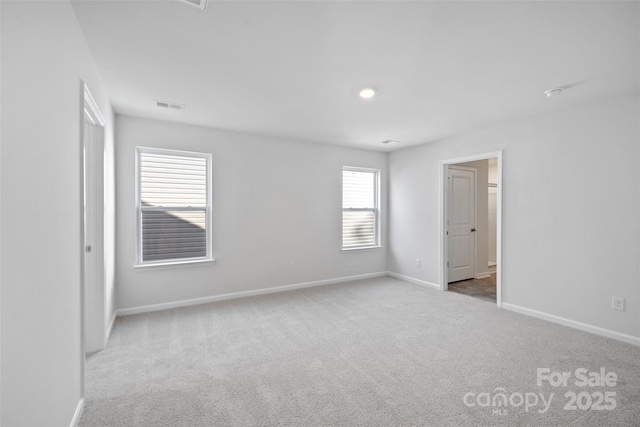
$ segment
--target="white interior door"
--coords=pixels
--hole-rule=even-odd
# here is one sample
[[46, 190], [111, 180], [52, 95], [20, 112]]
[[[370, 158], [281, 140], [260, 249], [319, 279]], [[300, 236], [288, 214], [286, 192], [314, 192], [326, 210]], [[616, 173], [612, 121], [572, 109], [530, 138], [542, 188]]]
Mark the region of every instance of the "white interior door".
[[475, 223], [476, 219], [475, 204], [475, 171], [471, 170], [449, 167], [448, 176], [448, 189], [447, 194], [448, 198], [447, 221], [448, 249], [448, 283], [474, 278], [476, 269], [475, 250]]
[[98, 351], [104, 348], [105, 327], [104, 320], [105, 293], [104, 266], [104, 186], [103, 182], [104, 172], [104, 128], [85, 120], [84, 127], [84, 140], [83, 144], [84, 156], [83, 162], [84, 184], [84, 295], [85, 349], [87, 353]]

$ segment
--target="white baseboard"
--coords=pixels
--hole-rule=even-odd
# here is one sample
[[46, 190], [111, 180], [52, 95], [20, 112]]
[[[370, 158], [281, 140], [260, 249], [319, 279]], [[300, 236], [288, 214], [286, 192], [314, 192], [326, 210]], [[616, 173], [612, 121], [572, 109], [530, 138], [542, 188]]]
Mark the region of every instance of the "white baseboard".
[[123, 316], [169, 309], [202, 304], [219, 301], [261, 295], [280, 292], [291, 290], [346, 282], [371, 278], [387, 276], [387, 272], [372, 273], [317, 281], [315, 281], [274, 287], [254, 290], [237, 292], [225, 294], [158, 304], [119, 309], [116, 312], [117, 316]]
[[522, 314], [534, 317], [587, 332], [621, 341], [635, 345], [640, 346], [640, 337], [630, 335], [591, 325], [554, 315], [503, 302], [502, 304], [502, 308]]
[[477, 279], [481, 279], [490, 277], [491, 275], [489, 271], [485, 272], [477, 273], [475, 278]]
[[399, 279], [415, 284], [428, 287], [437, 290], [441, 290], [440, 286], [436, 284], [418, 279], [411, 277], [388, 271], [386, 274], [391, 277], [393, 277]]
[[84, 398], [83, 398], [79, 400], [77, 407], [72, 420], [71, 421], [70, 427], [76, 427], [78, 424], [82, 414], [84, 407], [85, 402]]
[[[437, 290], [441, 290], [440, 285], [404, 275], [388, 271], [359, 275], [288, 285], [248, 291], [244, 291], [213, 296], [152, 305], [134, 307], [116, 310], [108, 330], [108, 336], [110, 336], [116, 317], [188, 306], [203, 304], [212, 302], [274, 293], [297, 289], [340, 283], [378, 277], [389, 276], [415, 284]], [[630, 335], [587, 324], [558, 316], [503, 302], [501, 307], [508, 310], [595, 334], [640, 346], [640, 337]], [[79, 420], [84, 404], [84, 400], [80, 400], [74, 421]]]

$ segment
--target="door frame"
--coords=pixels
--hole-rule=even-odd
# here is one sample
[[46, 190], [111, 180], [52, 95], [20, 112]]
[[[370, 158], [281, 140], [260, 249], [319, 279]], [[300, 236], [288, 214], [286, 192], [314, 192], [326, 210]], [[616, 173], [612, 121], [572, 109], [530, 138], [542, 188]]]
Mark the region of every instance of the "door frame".
[[90, 122], [106, 129], [106, 121], [88, 87], [84, 81], [80, 80], [80, 89], [79, 134], [80, 190], [80, 241], [79, 243], [80, 253], [80, 332], [81, 370], [80, 375], [81, 383], [81, 398], [84, 399], [85, 393], [85, 371], [86, 349], [86, 318], [87, 314], [85, 301], [86, 295], [85, 270], [85, 199], [84, 201], [86, 187], [84, 170], [85, 166], [85, 157], [84, 153], [85, 139], [85, 119], [88, 118]]
[[497, 158], [497, 180], [496, 213], [496, 306], [502, 307], [502, 275], [503, 271], [502, 254], [502, 240], [503, 230], [502, 207], [502, 196], [503, 184], [502, 180], [503, 160], [503, 150], [481, 153], [455, 158], [440, 161], [440, 186], [439, 195], [440, 231], [439, 235], [440, 241], [440, 290], [445, 291], [448, 289], [448, 270], [447, 266], [448, 254], [448, 241], [446, 233], [446, 221], [448, 216], [447, 201], [447, 180], [449, 167], [458, 163], [462, 163], [493, 158]]
[[[445, 236], [447, 239], [447, 249], [448, 251], [448, 243], [447, 226], [446, 222], [449, 214], [448, 203], [449, 201], [447, 197], [449, 193], [448, 178], [448, 173], [451, 169], [463, 171], [472, 172], [474, 177], [473, 188], [469, 191], [473, 191], [474, 195], [473, 210], [474, 214], [473, 223], [474, 223], [473, 227], [477, 229], [477, 169], [475, 168], [464, 166], [460, 166], [457, 164], [447, 165], [447, 179], [445, 182], [447, 189], [445, 192], [445, 201], [447, 205], [445, 209], [446, 217], [444, 218], [445, 222]], [[477, 232], [473, 237], [473, 278], [476, 278], [477, 274]], [[445, 285], [445, 290], [449, 289], [448, 288], [449, 267], [447, 267], [447, 282], [443, 284]], [[447, 260], [448, 262], [448, 253], [447, 251]]]

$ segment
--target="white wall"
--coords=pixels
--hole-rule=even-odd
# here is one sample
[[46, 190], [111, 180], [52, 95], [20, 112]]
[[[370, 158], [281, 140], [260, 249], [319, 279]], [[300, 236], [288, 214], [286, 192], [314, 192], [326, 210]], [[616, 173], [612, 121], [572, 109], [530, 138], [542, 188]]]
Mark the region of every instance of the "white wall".
[[[341, 178], [343, 165], [380, 168], [382, 185], [382, 243], [386, 246], [387, 155], [383, 153], [253, 135], [117, 115], [116, 120], [117, 203], [117, 288], [119, 308], [128, 308], [265, 288], [386, 271], [386, 249], [341, 252]], [[134, 268], [135, 254], [134, 156], [136, 146], [143, 146], [212, 153], [213, 160], [213, 252], [216, 262], [212, 264], [195, 264], [172, 267], [154, 267]], [[290, 270], [291, 261], [296, 262], [296, 270]]]
[[68, 1], [19, 2], [1, 1], [2, 94], [1, 163], [1, 243], [0, 278], [2, 285], [1, 318], [1, 388], [2, 416], [0, 424], [8, 426], [69, 426], [81, 397], [81, 368], [83, 353], [81, 346], [81, 140], [82, 100], [81, 79], [87, 83], [108, 121], [107, 143], [112, 144], [112, 115], [104, 88], [89, 53], [74, 13]]
[[[504, 149], [503, 188], [503, 302], [527, 308], [630, 335], [640, 337], [640, 287], [638, 267], [640, 237], [638, 223], [640, 216], [639, 188], [640, 178], [638, 163], [640, 159], [639, 99], [637, 95], [608, 100], [529, 119], [391, 153], [389, 158], [390, 190], [390, 246], [388, 263], [390, 271], [433, 283], [440, 284], [439, 225], [439, 164], [440, 160]], [[611, 311], [611, 299], [614, 295], [627, 298], [627, 311]], [[422, 268], [415, 268], [415, 258], [423, 259]]]

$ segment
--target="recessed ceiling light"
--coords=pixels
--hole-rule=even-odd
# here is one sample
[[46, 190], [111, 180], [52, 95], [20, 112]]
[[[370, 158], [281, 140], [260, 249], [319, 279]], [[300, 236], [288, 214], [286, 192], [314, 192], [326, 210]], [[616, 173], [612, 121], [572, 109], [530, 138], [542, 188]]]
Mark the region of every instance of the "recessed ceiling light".
[[376, 94], [376, 90], [374, 88], [370, 87], [366, 87], [362, 89], [361, 89], [359, 93], [359, 96], [362, 98], [367, 99], [371, 98]]
[[400, 141], [392, 140], [386, 140], [381, 142], [383, 143], [381, 144], [398, 144], [399, 142]]
[[558, 96], [562, 94], [564, 90], [564, 88], [563, 88], [559, 87], [561, 88], [555, 88], [548, 90], [544, 92], [547, 97]]

